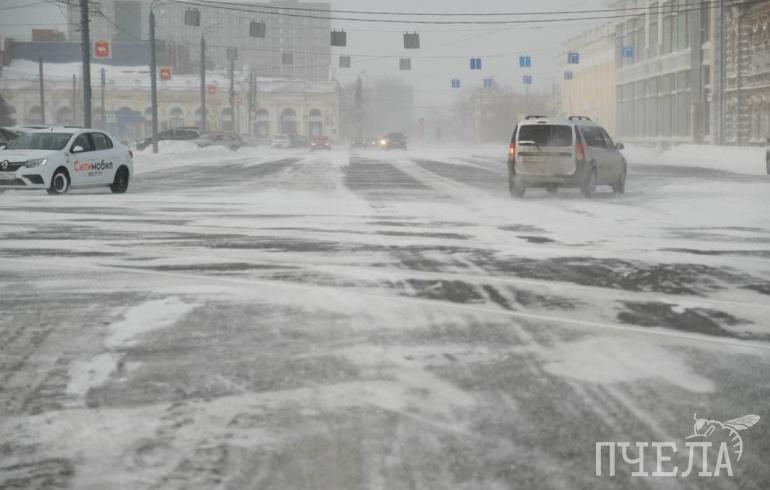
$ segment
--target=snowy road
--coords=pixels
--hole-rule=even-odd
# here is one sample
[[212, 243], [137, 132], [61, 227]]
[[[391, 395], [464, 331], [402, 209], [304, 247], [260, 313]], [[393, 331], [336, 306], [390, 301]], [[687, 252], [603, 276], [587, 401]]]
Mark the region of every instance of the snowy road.
[[[128, 194], [86, 193], [53, 198], [41, 193], [6, 192], [0, 203], [0, 488], [145, 489], [441, 489], [768, 488], [770, 448], [770, 181], [767, 177], [672, 165], [631, 162], [628, 193], [619, 197], [606, 190], [591, 202], [570, 189], [553, 196], [536, 190], [520, 201], [508, 197], [502, 154], [482, 148], [450, 151], [304, 153], [246, 150], [224, 156], [195, 152], [136, 156], [137, 175]], [[721, 421], [755, 412], [763, 420], [744, 434], [745, 451], [732, 478], [631, 478], [632, 466], [619, 464], [616, 477], [595, 477], [596, 441], [682, 441], [692, 432], [693, 414]]]

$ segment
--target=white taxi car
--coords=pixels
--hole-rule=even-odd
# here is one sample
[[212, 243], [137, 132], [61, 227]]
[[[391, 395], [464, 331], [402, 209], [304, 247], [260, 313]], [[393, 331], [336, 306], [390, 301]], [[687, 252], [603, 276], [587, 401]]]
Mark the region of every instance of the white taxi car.
[[51, 128], [29, 132], [19, 137], [5, 148], [0, 150], [0, 192], [5, 189], [37, 189], [46, 190], [50, 194], [63, 194], [72, 189], [108, 186], [113, 193], [124, 193], [128, 188], [130, 178], [133, 174], [132, 153], [127, 147], [114, 140], [107, 133], [92, 129]]

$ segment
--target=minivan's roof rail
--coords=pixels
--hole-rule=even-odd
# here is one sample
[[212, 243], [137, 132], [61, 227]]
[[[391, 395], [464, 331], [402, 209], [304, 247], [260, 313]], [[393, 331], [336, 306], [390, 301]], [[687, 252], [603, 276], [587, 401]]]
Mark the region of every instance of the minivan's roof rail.
[[590, 118], [586, 116], [577, 115], [573, 115], [568, 118], [570, 121], [581, 120], [591, 121], [591, 119]]
[[547, 116], [541, 115], [529, 115], [524, 119], [528, 120], [537, 119], [543, 119], [547, 118]]

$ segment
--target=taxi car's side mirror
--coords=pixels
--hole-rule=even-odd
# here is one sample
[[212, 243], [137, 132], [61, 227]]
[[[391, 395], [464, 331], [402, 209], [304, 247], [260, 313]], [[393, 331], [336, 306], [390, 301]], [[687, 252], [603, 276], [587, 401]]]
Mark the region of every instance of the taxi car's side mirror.
[[625, 148], [625, 146], [621, 143], [617, 143], [616, 146], [617, 149], [620, 150], [624, 150]]
[[84, 151], [84, 149], [82, 146], [78, 145], [77, 145], [72, 148], [71, 153], [79, 153]]

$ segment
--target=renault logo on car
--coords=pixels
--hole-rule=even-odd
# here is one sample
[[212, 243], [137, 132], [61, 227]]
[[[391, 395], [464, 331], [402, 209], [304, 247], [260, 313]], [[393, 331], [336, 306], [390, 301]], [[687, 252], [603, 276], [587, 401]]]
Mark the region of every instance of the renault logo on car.
[[4, 171], [8, 169], [9, 164], [9, 160], [5, 160], [0, 163], [0, 169]]

